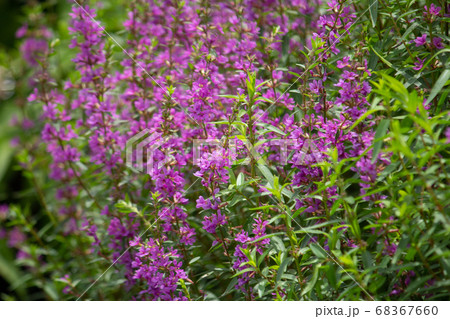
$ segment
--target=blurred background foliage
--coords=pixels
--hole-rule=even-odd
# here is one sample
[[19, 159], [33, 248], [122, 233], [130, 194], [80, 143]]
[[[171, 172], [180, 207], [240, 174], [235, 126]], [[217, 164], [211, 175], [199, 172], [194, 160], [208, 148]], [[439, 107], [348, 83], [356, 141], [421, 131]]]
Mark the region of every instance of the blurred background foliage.
[[[17, 38], [16, 33], [19, 28], [26, 24], [47, 25], [50, 30], [56, 30], [58, 34], [58, 47], [53, 58], [58, 69], [52, 69], [52, 73], [56, 80], [66, 78], [73, 71], [72, 59], [75, 55], [69, 47], [70, 36], [68, 31], [69, 15], [72, 5], [71, 0], [0, 0], [0, 19], [1, 23], [0, 40], [0, 205], [6, 203], [10, 205], [20, 204], [31, 214], [39, 212], [42, 208], [34, 187], [19, 166], [14, 154], [13, 142], [18, 133], [19, 128], [10, 124], [15, 120], [23, 110], [27, 97], [31, 91], [28, 81], [33, 70], [27, 68], [20, 57], [20, 47], [22, 40]], [[17, 295], [18, 299], [41, 298], [37, 296], [32, 297], [34, 292], [27, 291], [28, 298], [24, 298], [25, 291], [21, 288], [13, 291], [9, 290], [20, 284], [23, 275], [14, 264], [15, 257], [11, 250], [2, 242], [0, 246], [0, 296], [7, 293], [9, 295]], [[118, 0], [110, 0], [106, 1], [89, 1], [101, 14], [102, 20], [118, 41], [124, 42], [122, 23], [123, 13], [122, 6]], [[39, 105], [27, 107], [27, 112], [40, 113]]]
[[[70, 0], [27, 1], [23, 0], [0, 0], [0, 18], [2, 22], [2, 29], [0, 33], [0, 204], [7, 203], [11, 205], [20, 204], [21, 208], [16, 213], [28, 216], [43, 209], [29, 177], [25, 176], [13, 154], [13, 148], [11, 142], [18, 133], [19, 128], [10, 125], [15, 116], [20, 116], [30, 91], [28, 83], [32, 70], [27, 68], [20, 60], [19, 51], [21, 40], [16, 38], [15, 34], [18, 28], [26, 23], [32, 24], [39, 20], [39, 25], [46, 25], [58, 34], [57, 50], [52, 58], [53, 62], [51, 73], [59, 85], [63, 85], [63, 79], [79, 76], [71, 61], [75, 54], [69, 47], [70, 36], [68, 32], [69, 12], [72, 5]], [[45, 295], [58, 300], [56, 291], [65, 285], [60, 282], [51, 282], [44, 286], [45, 294], [36, 288], [26, 290], [20, 285], [33, 274], [26, 274], [14, 263], [16, 256], [0, 240], [0, 299], [7, 299], [11, 296], [17, 299], [43, 299]], [[368, 44], [371, 49], [369, 68], [386, 69], [385, 60], [390, 64], [388, 73], [408, 80], [415, 75], [411, 70], [395, 69], [407, 59], [405, 49], [391, 50], [393, 39], [377, 29], [378, 38], [374, 36], [372, 42]], [[108, 26], [108, 30], [120, 44], [124, 44], [126, 35], [122, 23], [124, 18], [123, 1], [116, 0], [90, 1], [97, 9], [104, 25]], [[407, 202], [409, 206], [401, 206], [402, 211], [412, 211], [416, 203], [410, 199], [414, 193], [416, 186], [413, 181], [409, 184], [393, 173], [398, 180], [397, 188], [403, 190], [405, 195], [397, 202]], [[386, 77], [382, 80], [376, 73], [372, 79], [381, 86], [378, 93], [391, 94], [396, 89], [388, 86], [393, 80]], [[412, 242], [436, 237], [434, 231], [438, 228], [432, 227], [425, 237], [419, 232], [414, 234]], [[448, 89], [443, 91], [440, 99], [436, 99], [442, 112], [448, 107], [448, 103], [444, 103], [448, 96]], [[35, 104], [27, 106], [27, 112], [33, 112], [38, 117], [41, 105]], [[385, 277], [382, 273], [371, 285], [384, 285]], [[444, 242], [448, 236], [447, 232], [442, 231], [440, 235], [444, 244], [440, 247], [448, 247], [448, 243]], [[117, 54], [115, 63], [119, 63], [123, 53], [116, 47]], [[447, 56], [442, 56], [443, 65], [447, 60]], [[441, 195], [448, 197], [448, 193], [443, 190]], [[404, 100], [409, 100], [409, 95], [405, 94]], [[431, 72], [439, 72], [443, 69], [439, 68]], [[405, 130], [413, 126], [407, 123]], [[386, 208], [386, 216], [392, 211]], [[398, 134], [390, 137], [395, 141]], [[384, 189], [374, 189], [381, 193]], [[104, 280], [109, 281], [109, 273]], [[438, 132], [436, 139], [443, 133]], [[383, 97], [390, 100], [392, 96]], [[444, 256], [448, 257], [447, 250]], [[394, 257], [399, 258], [400, 253]], [[409, 116], [414, 116], [413, 111]], [[373, 287], [375, 292], [378, 287]], [[419, 77], [418, 82], [423, 81]]]

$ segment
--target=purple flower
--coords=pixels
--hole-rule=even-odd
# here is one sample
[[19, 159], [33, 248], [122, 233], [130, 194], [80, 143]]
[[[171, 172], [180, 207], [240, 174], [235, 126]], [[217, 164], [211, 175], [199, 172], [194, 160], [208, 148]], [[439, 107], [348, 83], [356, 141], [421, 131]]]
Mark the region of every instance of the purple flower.
[[251, 240], [251, 238], [249, 237], [247, 232], [243, 231], [242, 231], [236, 235], [235, 240], [236, 241], [244, 244]]
[[141, 238], [136, 236], [133, 240], [131, 240], [129, 244], [130, 244], [131, 247], [135, 247], [141, 245]]
[[82, 225], [83, 228], [81, 229], [88, 233], [86, 234], [94, 239], [94, 241], [92, 244], [92, 246], [100, 246], [100, 241], [97, 235], [97, 225], [93, 224], [90, 222], [86, 220]]
[[423, 59], [423, 60], [419, 58], [417, 58], [417, 62], [414, 63], [414, 65], [413, 69], [417, 71], [423, 68], [424, 63], [426, 59]]
[[442, 39], [438, 37], [434, 37], [432, 41], [433, 46], [437, 49], [443, 49], [444, 47], [444, 45], [442, 43]]
[[143, 290], [139, 293], [144, 299], [151, 300], [187, 300], [181, 292], [177, 292], [178, 283], [180, 279], [187, 279], [187, 275], [182, 268], [182, 263], [176, 260], [180, 257], [176, 249], [170, 248], [166, 249], [162, 247], [154, 240], [150, 238], [146, 243], [139, 247], [138, 252], [132, 264], [134, 271], [133, 279], [138, 280], [143, 283]]
[[418, 47], [426, 44], [426, 40], [427, 36], [428, 35], [424, 34], [420, 37], [418, 37], [413, 41], [416, 43], [416, 47]]
[[350, 65], [349, 62], [350, 58], [349, 57], [345, 57], [341, 60], [343, 61], [339, 60], [337, 62], [337, 67], [341, 69], [347, 67], [351, 66]]
[[33, 66], [37, 66], [39, 61], [41, 61], [48, 52], [48, 45], [47, 41], [42, 39], [29, 38], [25, 40], [20, 48], [22, 55], [26, 62]]
[[312, 92], [318, 95], [320, 94], [320, 92], [323, 88], [322, 81], [320, 80], [313, 80], [312, 83], [309, 84], [309, 86]]
[[216, 228], [219, 226], [224, 225], [227, 223], [226, 216], [222, 214], [221, 213], [219, 209], [218, 212], [209, 216], [205, 216], [203, 223], [202, 221], [203, 227], [207, 232], [214, 234], [216, 232]]
[[203, 208], [205, 210], [210, 209], [212, 207], [210, 199], [205, 200], [202, 195], [197, 199], [197, 203], [196, 207], [199, 208]]
[[[243, 230], [237, 234], [234, 240], [239, 243], [235, 249], [234, 256], [237, 258], [233, 265], [234, 268], [240, 271], [245, 269], [249, 266], [245, 265], [241, 265], [249, 260], [242, 250], [245, 249], [256, 248], [257, 252], [263, 255], [263, 250], [270, 242], [270, 238], [263, 239], [254, 243], [249, 243], [266, 235], [266, 227], [269, 221], [264, 221], [260, 218], [257, 219], [254, 219], [253, 230], [254, 237], [249, 237], [247, 232]], [[245, 286], [250, 280], [251, 272], [247, 272], [238, 277], [238, 282], [235, 287], [235, 288], [240, 290], [246, 293]]]
[[192, 245], [195, 241], [195, 230], [189, 227], [183, 227], [185, 226], [181, 227], [180, 228], [180, 242], [186, 245]]
[[332, 0], [328, 2], [327, 1], [327, 6], [328, 4], [329, 8], [328, 10], [337, 12], [339, 8], [340, 5], [338, 1], [336, 0]]
[[26, 236], [25, 235], [18, 227], [14, 227], [8, 234], [8, 246], [10, 247], [14, 247], [18, 248], [20, 244], [21, 244], [26, 240]]
[[229, 179], [228, 172], [226, 168], [230, 165], [232, 158], [233, 160], [234, 155], [228, 156], [228, 152], [219, 148], [211, 153], [207, 153], [203, 154], [199, 160], [199, 164], [200, 170], [193, 174], [196, 176], [202, 178], [202, 185], [207, 186], [213, 185], [218, 187], [219, 183], [220, 184], [226, 183]]
[[438, 16], [440, 14], [441, 8], [441, 7], [436, 6], [432, 3], [430, 6], [429, 10], [426, 4], [424, 7], [425, 11], [423, 14], [425, 16], [431, 15], [432, 16]]
[[59, 279], [60, 281], [66, 283], [66, 286], [62, 289], [63, 294], [67, 294], [71, 293], [72, 289], [72, 282], [70, 278], [69, 274], [67, 274], [60, 278]]
[[356, 79], [357, 78], [357, 74], [353, 72], [345, 70], [342, 74], [342, 78], [348, 81], [352, 81]]
[[17, 38], [21, 38], [25, 36], [27, 34], [28, 28], [28, 24], [25, 24], [23, 25], [17, 30], [15, 35]]
[[9, 206], [6, 204], [0, 204], [0, 220], [2, 220], [6, 219], [9, 209]]
[[397, 250], [398, 245], [394, 243], [389, 244], [387, 240], [385, 240], [384, 245], [385, 243], [384, 247], [383, 254], [391, 256], [393, 256]]

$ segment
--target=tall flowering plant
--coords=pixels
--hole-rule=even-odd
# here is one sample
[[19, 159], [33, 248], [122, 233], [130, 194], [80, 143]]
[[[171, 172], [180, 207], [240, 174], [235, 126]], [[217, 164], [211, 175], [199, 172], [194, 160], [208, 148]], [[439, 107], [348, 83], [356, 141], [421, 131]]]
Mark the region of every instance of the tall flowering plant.
[[53, 24], [46, 10], [33, 9], [29, 22], [17, 31], [19, 53], [11, 67], [17, 80], [17, 94], [11, 98], [18, 106], [10, 127], [18, 174], [26, 181], [20, 194], [0, 197], [0, 251], [0, 274], [10, 285], [1, 295], [6, 299], [99, 300], [448, 300], [449, 152], [450, 133], [448, 104], [449, 66], [448, 5], [443, 1], [309, 1], [202, 1], [114, 1], [108, 6], [97, 1], [68, 1], [58, 18], [65, 23]]

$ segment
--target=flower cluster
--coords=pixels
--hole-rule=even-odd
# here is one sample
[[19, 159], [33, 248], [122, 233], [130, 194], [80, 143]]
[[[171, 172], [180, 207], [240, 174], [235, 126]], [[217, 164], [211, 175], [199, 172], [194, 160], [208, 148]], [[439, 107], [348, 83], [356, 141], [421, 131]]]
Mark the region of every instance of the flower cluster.
[[181, 262], [175, 261], [179, 256], [176, 250], [170, 249], [167, 251], [152, 239], [150, 239], [145, 243], [140, 244], [139, 240], [132, 241], [132, 246], [139, 246], [138, 250], [132, 264], [133, 268], [136, 268], [133, 278], [144, 282], [144, 289], [140, 293], [144, 300], [188, 300], [180, 292], [176, 293], [177, 284], [180, 279], [187, 279], [186, 273], [181, 268]]
[[[239, 233], [238, 233], [234, 239], [237, 243], [234, 254], [236, 260], [233, 265], [236, 270], [241, 271], [247, 269], [252, 269], [252, 266], [247, 264], [249, 260], [248, 257], [250, 250], [255, 249], [259, 254], [263, 254], [263, 250], [270, 242], [270, 238], [263, 238], [266, 234], [266, 227], [269, 221], [264, 221], [259, 218], [254, 220], [253, 228], [252, 232], [254, 236], [250, 237], [247, 232], [243, 230]], [[245, 286], [248, 284], [250, 277], [254, 275], [251, 271], [249, 272], [245, 272], [239, 277], [235, 288], [252, 295], [254, 289]], [[246, 250], [247, 254], [243, 251]]]
[[[377, 295], [387, 299], [448, 297], [444, 279], [448, 242], [445, 231], [448, 227], [448, 152], [450, 134], [446, 96], [448, 36], [445, 32], [445, 11], [435, 3], [413, 2], [409, 12], [397, 4], [377, 2], [377, 10], [368, 10], [366, 2], [340, 0], [242, 1], [211, 0], [175, 1], [134, 0], [123, 4], [126, 12], [86, 0], [74, 3], [64, 15], [69, 28], [44, 26], [37, 15], [17, 31], [24, 72], [31, 78], [23, 84], [28, 98], [17, 99], [19, 111], [12, 122], [20, 133], [14, 142], [21, 171], [35, 191], [10, 195], [12, 203], [0, 204], [0, 246], [13, 250], [19, 270], [27, 266], [34, 279], [30, 291], [44, 291], [37, 298], [52, 298], [60, 291], [65, 298], [159, 300], [201, 300], [225, 298], [253, 300], [306, 300], [342, 298], [367, 299]], [[109, 26], [102, 19], [111, 14], [122, 17]], [[31, 198], [29, 206], [17, 201], [17, 196]], [[43, 279], [55, 279], [55, 284], [42, 283]], [[95, 281], [107, 268], [109, 274]], [[348, 276], [340, 276], [343, 267]]]

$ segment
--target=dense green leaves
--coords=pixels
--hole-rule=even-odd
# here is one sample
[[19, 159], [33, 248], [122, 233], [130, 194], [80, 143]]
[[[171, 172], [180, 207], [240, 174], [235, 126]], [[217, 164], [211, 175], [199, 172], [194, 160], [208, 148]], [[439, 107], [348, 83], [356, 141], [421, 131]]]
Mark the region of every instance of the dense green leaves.
[[[176, 168], [161, 179], [182, 180], [175, 188], [145, 174], [135, 175], [121, 163], [111, 166], [92, 163], [90, 150], [69, 166], [72, 176], [57, 183], [48, 177], [57, 170], [42, 139], [42, 106], [24, 103], [31, 90], [27, 83], [31, 70], [11, 52], [11, 59], [0, 56], [2, 67], [13, 70], [18, 89], [0, 109], [0, 159], [1, 203], [10, 202], [2, 221], [0, 241], [0, 276], [7, 285], [0, 299], [76, 299], [101, 273], [105, 274], [85, 299], [130, 299], [148, 286], [148, 282], [132, 279], [135, 270], [130, 267], [143, 242], [131, 242], [137, 234], [145, 240], [156, 237], [156, 247], [178, 251], [176, 259], [188, 278], [177, 281], [174, 295], [196, 300], [449, 300], [450, 275], [450, 142], [449, 91], [450, 84], [448, 20], [441, 14], [429, 17], [423, 7], [431, 1], [346, 1], [355, 23], [340, 25], [344, 12], [321, 5], [310, 15], [291, 8], [291, 3], [280, 1], [279, 10], [265, 11], [261, 5], [242, 9], [240, 3], [205, 1], [206, 8], [189, 10], [201, 17], [195, 38], [183, 33], [193, 24], [180, 18], [188, 2], [170, 2], [172, 28], [159, 38], [152, 35], [140, 42], [123, 29], [122, 0], [107, 1], [97, 15], [122, 45], [138, 43], [135, 59], [148, 55], [143, 63], [150, 74], [142, 74], [117, 46], [105, 45], [108, 68], [127, 79], [108, 92], [95, 92], [102, 100], [117, 95], [117, 114], [109, 119], [113, 123], [133, 118], [135, 124], [111, 139], [115, 141], [166, 116], [162, 127], [178, 137], [213, 138], [220, 146], [239, 145], [237, 158], [215, 172], [217, 162], [200, 179], [191, 156], [169, 162], [166, 168]], [[50, 73], [57, 83], [50, 83], [68, 99], [57, 108], [76, 114], [73, 118], [48, 120], [59, 130], [63, 122], [78, 130], [79, 121], [92, 113], [75, 113], [81, 108], [71, 102], [79, 89], [94, 90], [101, 86], [103, 74], [90, 87], [71, 63], [74, 54], [69, 48], [67, 11], [56, 25], [48, 24], [55, 36], [49, 45], [54, 51], [48, 61]], [[195, 104], [187, 92], [199, 90], [214, 82], [215, 88], [197, 100], [209, 106], [202, 116], [223, 112], [224, 117], [209, 119], [190, 130], [183, 130], [195, 121], [186, 112]], [[322, 147], [319, 151], [310, 148], [301, 155], [320, 156], [319, 160], [295, 164], [295, 148], [310, 138]], [[315, 18], [325, 13], [340, 16], [335, 25], [324, 25], [326, 32], [335, 27], [338, 33], [323, 41]], [[76, 149], [89, 149], [90, 143], [104, 146], [104, 130], [96, 141], [89, 128], [72, 141]], [[137, 100], [146, 95], [158, 105], [133, 113], [119, 108], [126, 104], [135, 109]], [[275, 149], [283, 138], [291, 141], [287, 163], [279, 164]], [[228, 42], [227, 50], [238, 50], [243, 56], [223, 57], [214, 38], [220, 33]], [[193, 48], [185, 63], [169, 61], [161, 52], [174, 56], [183, 45]], [[152, 20], [147, 1], [134, 1], [125, 4], [137, 10], [137, 16]], [[227, 28], [219, 30], [209, 14], [225, 3], [224, 15]], [[205, 229], [213, 210], [226, 217], [213, 233]], [[5, 129], [13, 113], [21, 120], [31, 118], [34, 125]], [[46, 17], [50, 11], [40, 5], [26, 10], [30, 17]], [[195, 242], [187, 244], [179, 240], [189, 225], [195, 232]], [[257, 21], [232, 23], [227, 14], [246, 18], [258, 15]], [[11, 138], [17, 135], [22, 141], [12, 162]], [[289, 21], [286, 28], [267, 26], [272, 18]], [[181, 114], [170, 108], [173, 96], [180, 100]], [[185, 144], [172, 154], [188, 153], [193, 146]], [[167, 196], [153, 189], [156, 185], [177, 195]], [[60, 185], [73, 187], [74, 193], [62, 194]], [[11, 241], [17, 229], [25, 236], [23, 240]], [[157, 272], [164, 278], [171, 272], [162, 266]], [[160, 92], [151, 74], [168, 90]], [[62, 89], [67, 80], [77, 84], [69, 90]], [[213, 184], [213, 171], [219, 175], [221, 183]], [[114, 261], [124, 255], [128, 265]], [[199, 87], [194, 79], [201, 74], [203, 81]], [[214, 210], [206, 204], [218, 198]], [[344, 63], [346, 58], [353, 63], [351, 71]], [[122, 144], [114, 144], [115, 150], [120, 154]], [[128, 93], [129, 88], [138, 88], [135, 95]], [[264, 222], [264, 232], [254, 226]], [[426, 42], [415, 44], [426, 33]], [[362, 81], [343, 81], [347, 78], [358, 78]], [[342, 97], [349, 86], [348, 100]], [[131, 67], [121, 74], [123, 64]], [[69, 198], [64, 202], [57, 201], [60, 196]], [[169, 41], [162, 37], [181, 36]], [[354, 102], [362, 96], [362, 104]], [[154, 111], [161, 106], [165, 112]]]

